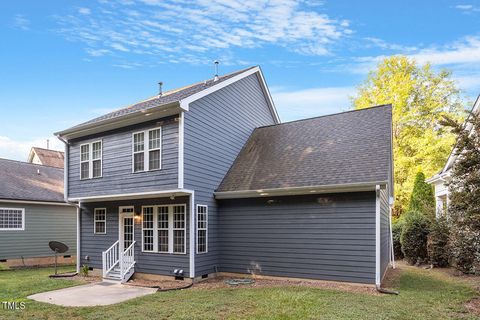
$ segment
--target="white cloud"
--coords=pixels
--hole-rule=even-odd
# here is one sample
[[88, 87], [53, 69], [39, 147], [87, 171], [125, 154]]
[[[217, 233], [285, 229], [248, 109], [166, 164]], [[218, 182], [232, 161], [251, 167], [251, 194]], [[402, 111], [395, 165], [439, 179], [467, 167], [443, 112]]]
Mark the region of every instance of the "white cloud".
[[13, 21], [13, 27], [19, 29], [26, 31], [30, 29], [30, 20], [25, 17], [24, 15], [18, 14], [19, 15], [15, 15]]
[[30, 150], [33, 146], [46, 148], [47, 144], [47, 139], [49, 139], [49, 145], [50, 149], [63, 151], [64, 149], [63, 143], [53, 136], [49, 137], [39, 137], [29, 140], [15, 140], [5, 136], [0, 136], [0, 158], [13, 159], [13, 160], [26, 161], [28, 157]]
[[480, 12], [480, 7], [475, 6], [470, 4], [460, 4], [455, 6], [455, 8], [459, 10], [463, 13], [470, 14], [476, 12]]
[[91, 10], [88, 8], [81, 7], [83, 8], [79, 8], [78, 11], [80, 14], [87, 15], [91, 14]]
[[99, 10], [92, 11], [82, 7], [72, 14], [57, 18], [60, 25], [59, 32], [71, 40], [83, 42], [87, 46], [86, 50], [93, 56], [130, 52], [143, 55], [160, 56], [166, 61], [178, 60], [179, 56], [194, 55], [197, 59], [207, 61], [226, 49], [240, 48], [244, 49], [272, 45], [305, 55], [321, 56], [330, 54], [331, 47], [343, 37], [350, 33], [348, 20], [335, 20], [317, 9], [321, 2], [297, 0], [274, 1], [254, 0], [237, 1], [233, 0], [200, 0], [194, 3], [177, 0], [137, 0], [144, 6], [137, 6], [132, 10], [131, 1], [126, 2], [101, 1]]
[[351, 105], [350, 98], [355, 92], [355, 87], [319, 87], [294, 91], [287, 88], [272, 88], [272, 96], [279, 113], [282, 121], [287, 121], [318, 116], [328, 114], [349, 110]]

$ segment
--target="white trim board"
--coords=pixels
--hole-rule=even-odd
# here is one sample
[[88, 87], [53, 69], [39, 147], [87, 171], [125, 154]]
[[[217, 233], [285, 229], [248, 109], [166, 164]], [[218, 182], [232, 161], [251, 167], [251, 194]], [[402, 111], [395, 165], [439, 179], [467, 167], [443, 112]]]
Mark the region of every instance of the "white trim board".
[[83, 202], [107, 201], [114, 200], [120, 200], [143, 199], [150, 198], [172, 196], [170, 195], [177, 196], [185, 196], [190, 195], [193, 191], [185, 189], [168, 189], [170, 190], [158, 191], [144, 192], [132, 193], [116, 194], [96, 196], [79, 197], [77, 198], [73, 197], [68, 200], [74, 202], [82, 201]]
[[181, 100], [179, 102], [181, 109], [189, 110], [189, 105], [193, 102], [202, 98], [227, 86], [251, 75], [257, 73], [261, 84], [263, 93], [267, 97], [267, 101], [268, 105], [273, 117], [276, 124], [280, 123], [279, 117], [271, 96], [265, 81], [261, 70], [259, 66], [256, 66], [243, 72], [226, 80], [220, 82], [208, 88], [196, 93]]
[[179, 189], [183, 189], [184, 185], [184, 112], [181, 112], [178, 119], [178, 142], [179, 140], [178, 147], [178, 187]]
[[375, 186], [376, 193], [375, 198], [376, 199], [375, 204], [375, 258], [376, 256], [375, 263], [375, 284], [380, 287], [381, 283], [381, 258], [380, 249], [381, 251], [380, 226], [380, 185]]
[[28, 200], [20, 200], [4, 199], [0, 199], [0, 202], [9, 203], [28, 204], [48, 205], [64, 206], [75, 207], [75, 205], [67, 203], [59, 202], [38, 201]]
[[234, 191], [216, 192], [214, 193], [216, 199], [225, 199], [246, 198], [261, 197], [280, 196], [295, 195], [318, 194], [326, 193], [347, 192], [374, 191], [377, 184], [378, 185], [386, 185], [388, 181], [382, 181], [378, 182], [344, 184], [311, 186], [301, 187], [281, 188], [269, 189], [247, 190]]

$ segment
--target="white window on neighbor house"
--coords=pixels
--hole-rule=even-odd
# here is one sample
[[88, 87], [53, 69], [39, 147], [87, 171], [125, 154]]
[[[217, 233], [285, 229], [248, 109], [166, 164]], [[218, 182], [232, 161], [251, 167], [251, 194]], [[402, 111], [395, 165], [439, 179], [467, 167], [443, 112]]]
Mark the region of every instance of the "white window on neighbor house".
[[156, 170], [161, 169], [161, 147], [162, 143], [161, 138], [161, 127], [140, 132], [133, 133], [132, 146], [133, 151], [132, 168], [132, 172], [138, 172]]
[[186, 251], [186, 215], [185, 213], [186, 209], [185, 205], [160, 205], [158, 206], [146, 206], [142, 207], [143, 222], [142, 225], [142, 250], [145, 252], [184, 254]]
[[94, 233], [97, 234], [106, 234], [106, 208], [95, 208], [94, 211]]
[[208, 206], [204, 205], [197, 205], [197, 253], [204, 253], [208, 252]]
[[0, 231], [20, 231], [25, 230], [25, 209], [21, 208], [0, 208]]
[[97, 141], [93, 142], [80, 145], [80, 179], [86, 179], [97, 178], [102, 177], [102, 141]]

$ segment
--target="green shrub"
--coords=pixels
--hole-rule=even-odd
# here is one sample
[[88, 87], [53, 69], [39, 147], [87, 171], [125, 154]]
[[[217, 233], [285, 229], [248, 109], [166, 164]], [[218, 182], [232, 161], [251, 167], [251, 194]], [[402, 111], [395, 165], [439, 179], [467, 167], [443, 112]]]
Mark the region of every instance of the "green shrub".
[[450, 237], [450, 246], [452, 265], [459, 270], [465, 273], [480, 274], [480, 230], [471, 228], [465, 224], [456, 224], [452, 226]]
[[435, 218], [435, 199], [432, 185], [425, 182], [425, 176], [422, 172], [418, 172], [415, 178], [414, 186], [410, 198], [408, 211], [417, 211], [423, 213], [427, 217], [433, 221]]
[[84, 277], [88, 277], [89, 271], [89, 266], [84, 264], [84, 266], [83, 264], [81, 268], [80, 272], [81, 270], [81, 275]]
[[449, 249], [449, 236], [450, 232], [448, 224], [446, 218], [440, 217], [432, 223], [430, 229], [430, 233], [428, 236], [427, 250], [428, 252], [429, 261], [433, 266], [440, 267], [447, 267], [449, 264], [449, 258], [450, 254]]
[[403, 220], [397, 220], [392, 226], [392, 234], [393, 242], [394, 256], [396, 260], [404, 259], [404, 255], [401, 248], [401, 244], [400, 239], [404, 224]]
[[402, 250], [406, 260], [410, 264], [418, 264], [426, 262], [428, 260], [427, 247], [427, 239], [429, 232], [429, 228], [430, 220], [421, 213], [419, 212], [414, 211], [406, 213], [405, 224], [401, 233], [400, 239]]

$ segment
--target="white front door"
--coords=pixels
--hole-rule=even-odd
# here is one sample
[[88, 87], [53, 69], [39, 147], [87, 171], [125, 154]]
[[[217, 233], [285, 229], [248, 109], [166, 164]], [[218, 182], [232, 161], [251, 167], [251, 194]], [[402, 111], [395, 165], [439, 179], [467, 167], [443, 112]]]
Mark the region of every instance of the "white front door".
[[126, 249], [133, 243], [134, 239], [134, 206], [130, 206], [126, 207], [119, 207], [119, 241], [122, 252]]

